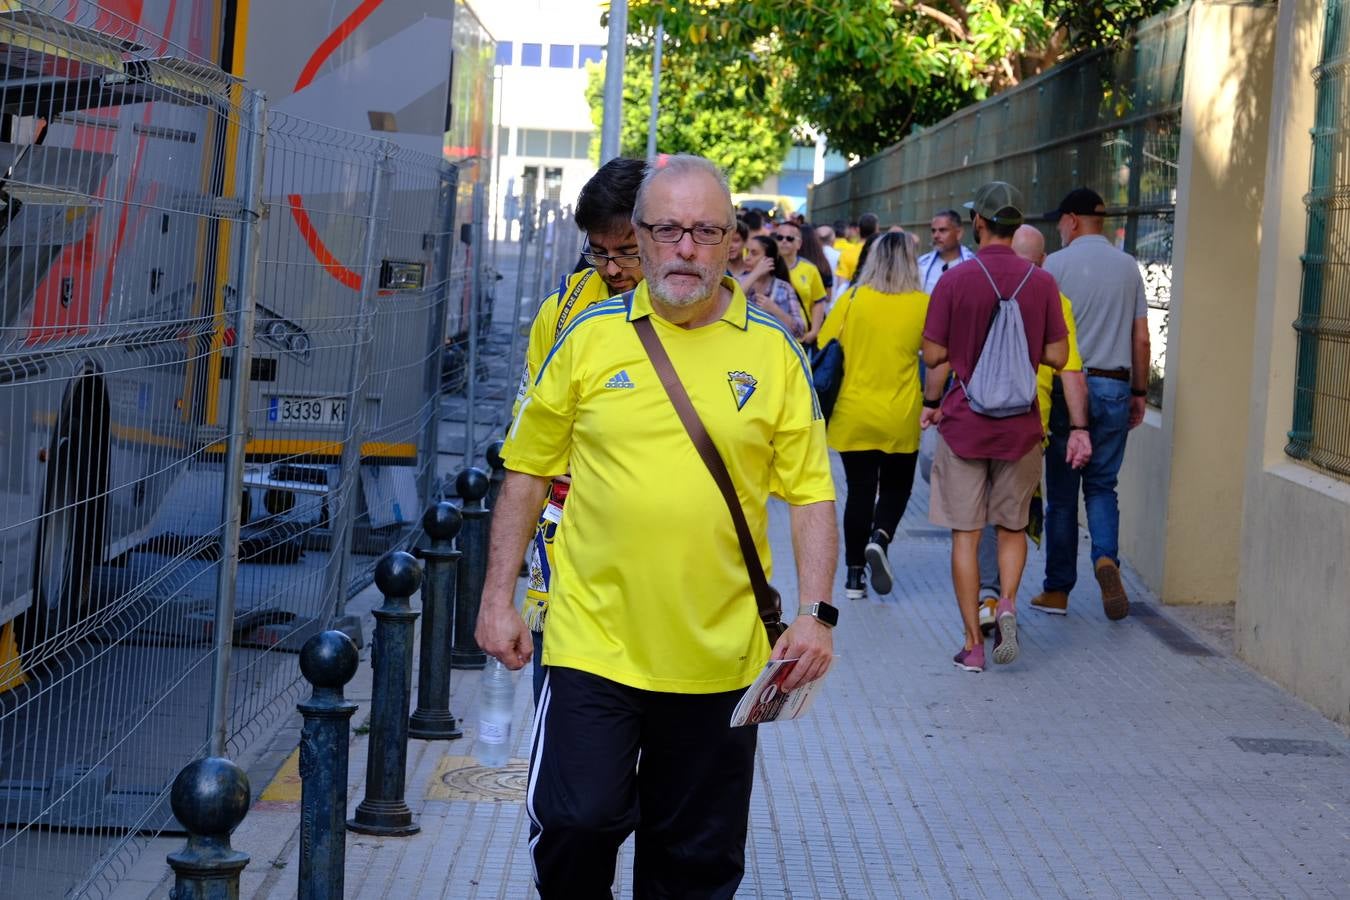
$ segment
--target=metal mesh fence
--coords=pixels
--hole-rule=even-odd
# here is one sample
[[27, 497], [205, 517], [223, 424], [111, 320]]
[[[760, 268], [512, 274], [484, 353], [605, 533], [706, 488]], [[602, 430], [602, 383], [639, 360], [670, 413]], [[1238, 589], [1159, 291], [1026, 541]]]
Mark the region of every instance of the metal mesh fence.
[[[0, 60], [6, 67], [0, 130], [0, 448], [0, 885], [0, 894], [105, 896], [149, 837], [176, 828], [165, 799], [175, 773], [203, 752], [245, 755], [270, 720], [291, 710], [300, 680], [295, 652], [309, 635], [340, 620], [351, 591], [367, 582], [379, 555], [412, 542], [422, 509], [445, 472], [439, 437], [456, 352], [502, 368], [516, 341], [492, 336], [490, 273], [483, 273], [482, 187], [439, 158], [272, 111], [218, 70], [93, 6], [60, 4], [74, 22], [0, 0]], [[509, 389], [464, 374], [459, 392], [482, 385], [463, 457], [475, 459], [504, 423]]]
[[1176, 201], [1177, 162], [1189, 2], [1168, 12], [1144, 22], [1123, 49], [1088, 53], [959, 112], [812, 188], [809, 206], [814, 220], [824, 223], [875, 212], [884, 225], [898, 224], [923, 236], [936, 211], [961, 207], [981, 184], [995, 179], [1010, 182], [1022, 192], [1029, 220], [1046, 232], [1052, 248], [1058, 245], [1053, 229], [1036, 213], [1053, 208], [1073, 187], [1092, 186], [1107, 204], [1106, 235], [1120, 248], [1137, 257], [1146, 286], [1154, 352], [1149, 401], [1160, 405], [1171, 289], [1172, 233]]
[[1346, 85], [1350, 67], [1350, 29], [1343, 0], [1331, 0], [1327, 4], [1321, 63], [1313, 74], [1317, 85], [1311, 185], [1306, 198], [1308, 221], [1299, 317], [1293, 325], [1299, 337], [1293, 421], [1286, 453], [1341, 476], [1350, 476], [1350, 259], [1345, 235], [1350, 232], [1350, 143], [1345, 124], [1348, 104]]

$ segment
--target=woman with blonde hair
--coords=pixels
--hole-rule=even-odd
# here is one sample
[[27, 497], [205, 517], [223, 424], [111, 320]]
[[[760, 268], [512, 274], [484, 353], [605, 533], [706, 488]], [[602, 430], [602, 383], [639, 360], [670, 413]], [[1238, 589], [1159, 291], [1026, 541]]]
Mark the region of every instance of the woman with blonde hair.
[[922, 292], [912, 243], [903, 232], [877, 235], [853, 288], [841, 296], [822, 327], [818, 342], [823, 346], [837, 338], [844, 352], [844, 375], [828, 426], [829, 446], [840, 453], [846, 479], [844, 527], [847, 598], [865, 597], [864, 572], [870, 574], [871, 587], [879, 594], [890, 594], [894, 581], [886, 551], [910, 498], [917, 458], [922, 391], [917, 364], [929, 298]]

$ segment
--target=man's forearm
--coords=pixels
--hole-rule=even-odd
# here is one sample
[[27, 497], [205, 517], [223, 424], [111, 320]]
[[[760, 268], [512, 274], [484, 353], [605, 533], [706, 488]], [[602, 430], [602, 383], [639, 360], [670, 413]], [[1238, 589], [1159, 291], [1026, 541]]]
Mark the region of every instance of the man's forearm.
[[950, 363], [943, 362], [937, 365], [930, 364], [926, 372], [923, 393], [924, 400], [941, 400], [950, 372]]
[[536, 526], [550, 482], [548, 478], [521, 473], [508, 470], [493, 511], [488, 565], [482, 597], [482, 605], [487, 606], [496, 603], [512, 604], [520, 566], [527, 546]]
[[827, 601], [831, 600], [838, 555], [838, 533], [834, 501], [823, 501], [802, 506], [789, 506], [790, 520], [800, 599], [805, 602]]
[[1136, 320], [1136, 324], [1133, 330], [1132, 341], [1132, 374], [1131, 385], [1133, 390], [1147, 390], [1150, 380], [1151, 356], [1151, 343], [1146, 320]]
[[1085, 375], [1082, 371], [1063, 371], [1060, 375], [1066, 406], [1068, 410], [1070, 424], [1076, 426], [1084, 426], [1089, 424], [1089, 415], [1088, 394]]

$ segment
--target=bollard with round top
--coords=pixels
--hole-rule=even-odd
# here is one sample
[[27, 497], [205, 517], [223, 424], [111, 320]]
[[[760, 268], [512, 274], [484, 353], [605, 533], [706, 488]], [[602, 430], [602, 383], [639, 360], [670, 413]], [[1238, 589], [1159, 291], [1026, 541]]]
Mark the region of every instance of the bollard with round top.
[[461, 530], [462, 518], [459, 510], [448, 502], [439, 502], [428, 509], [422, 519], [423, 528], [430, 539], [430, 547], [413, 549], [414, 555], [425, 561], [426, 575], [422, 591], [422, 615], [417, 705], [409, 721], [409, 737], [426, 740], [452, 740], [462, 737], [463, 733], [449, 708], [451, 671], [450, 658], [453, 631], [457, 570], [462, 554], [453, 548], [453, 541]]
[[384, 605], [372, 611], [376, 621], [372, 699], [365, 797], [347, 822], [348, 829], [362, 833], [387, 836], [410, 835], [420, 831], [404, 799], [412, 661], [412, 632], [419, 613], [411, 609], [409, 599], [419, 588], [423, 576], [415, 559], [407, 552], [395, 551], [380, 561], [375, 571], [375, 582], [384, 596]]
[[347, 801], [349, 724], [357, 705], [344, 698], [343, 688], [357, 672], [360, 654], [354, 641], [342, 631], [332, 630], [309, 637], [300, 652], [300, 672], [313, 687], [311, 699], [296, 704], [304, 721], [299, 751], [299, 771], [302, 781], [300, 854], [298, 900], [323, 900], [343, 897], [345, 861], [345, 817]]
[[482, 501], [489, 489], [489, 476], [479, 468], [471, 467], [461, 470], [456, 479], [456, 489], [461, 501], [463, 524], [457, 543], [462, 554], [460, 577], [455, 607], [451, 665], [458, 669], [482, 669], [487, 657], [476, 643], [474, 636], [487, 565], [489, 526], [489, 511], [483, 507]]
[[500, 491], [506, 475], [505, 462], [502, 452], [504, 441], [498, 440], [490, 444], [485, 453], [485, 459], [489, 468], [489, 487], [486, 499], [486, 505], [490, 513], [495, 509]]
[[245, 817], [250, 805], [250, 789], [246, 772], [224, 757], [207, 757], [191, 762], [179, 772], [171, 787], [170, 802], [173, 813], [189, 834], [185, 848], [166, 857], [176, 876], [173, 900], [237, 900], [239, 893], [239, 875], [251, 859], [248, 854], [231, 849], [230, 834]]

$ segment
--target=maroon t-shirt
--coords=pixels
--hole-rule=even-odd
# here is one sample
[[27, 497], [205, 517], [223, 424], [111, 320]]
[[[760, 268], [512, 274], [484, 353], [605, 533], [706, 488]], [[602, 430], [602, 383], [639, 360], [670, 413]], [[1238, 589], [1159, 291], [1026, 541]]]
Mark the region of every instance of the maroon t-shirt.
[[[998, 297], [1010, 297], [1031, 267], [1033, 273], [1017, 294], [1033, 368], [1039, 366], [1044, 346], [1068, 336], [1054, 277], [1017, 256], [1009, 246], [994, 244], [981, 249], [977, 255], [998, 287], [997, 295], [984, 271], [974, 261], [952, 268], [938, 280], [930, 300], [923, 337], [948, 349], [950, 365], [961, 381], [969, 380], [987, 336]], [[973, 411], [959, 381], [944, 396], [939, 430], [944, 440], [959, 457], [1018, 460], [1043, 439], [1041, 420], [1037, 406], [1023, 414], [1002, 418], [989, 417]]]

